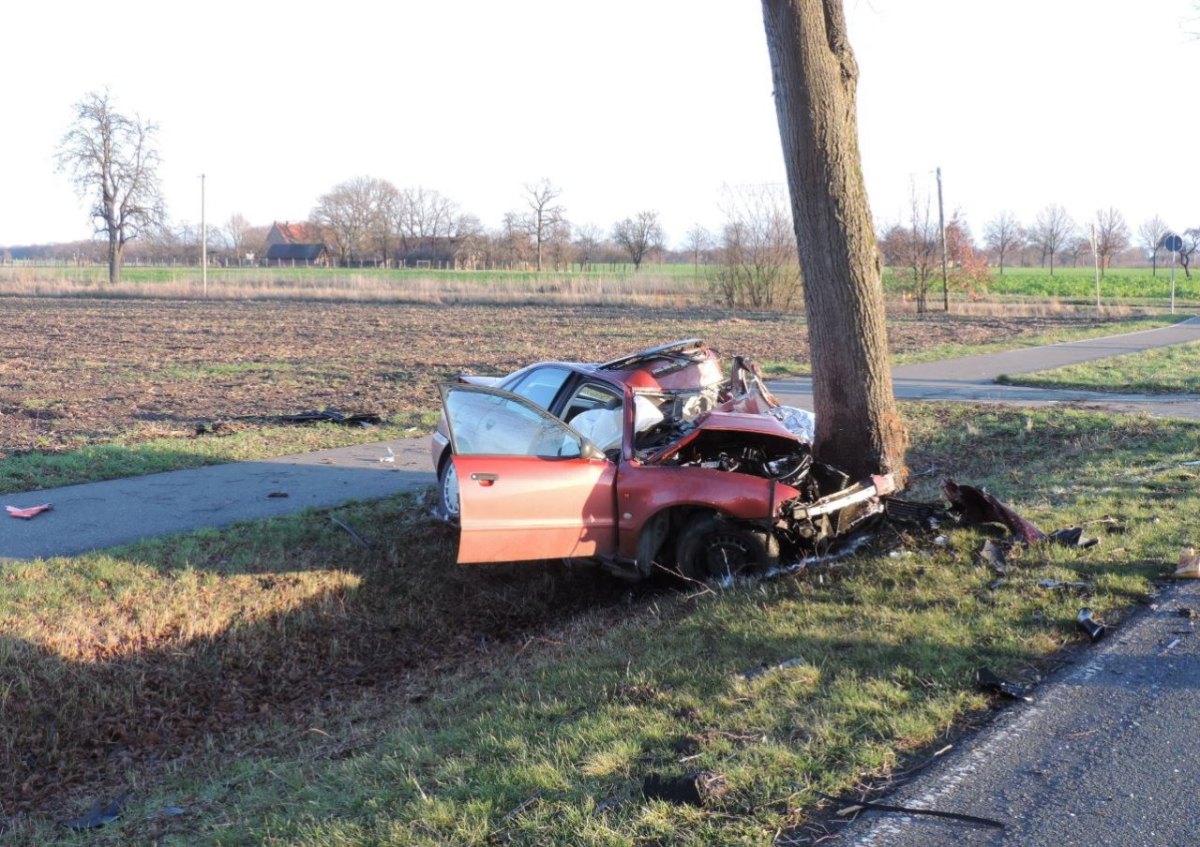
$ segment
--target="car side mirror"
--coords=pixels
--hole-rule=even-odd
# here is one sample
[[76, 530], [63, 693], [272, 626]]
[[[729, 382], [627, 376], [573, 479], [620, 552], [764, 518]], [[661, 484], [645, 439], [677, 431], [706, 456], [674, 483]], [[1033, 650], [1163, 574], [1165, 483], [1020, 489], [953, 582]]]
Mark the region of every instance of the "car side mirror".
[[586, 459], [602, 459], [607, 460], [606, 454], [598, 447], [590, 441], [583, 440], [581, 450], [581, 456]]

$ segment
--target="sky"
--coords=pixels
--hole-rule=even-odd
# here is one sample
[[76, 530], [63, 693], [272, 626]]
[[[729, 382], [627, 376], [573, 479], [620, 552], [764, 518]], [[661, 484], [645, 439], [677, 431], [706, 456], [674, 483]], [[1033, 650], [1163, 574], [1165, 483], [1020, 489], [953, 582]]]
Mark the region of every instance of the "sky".
[[[205, 174], [207, 221], [219, 225], [238, 212], [255, 224], [305, 219], [320, 195], [347, 179], [364, 175], [436, 190], [491, 227], [524, 202], [524, 185], [550, 179], [571, 222], [602, 227], [644, 209], [658, 210], [669, 243], [679, 246], [695, 223], [719, 230], [722, 187], [785, 182], [760, 3], [749, 0], [615, 0], [587, 4], [570, 0], [415, 0], [265, 3], [216, 0], [195, 6], [128, 0], [119, 7], [65, 0], [53, 3], [17, 3], [6, 9], [0, 71], [4, 130], [0, 156], [0, 246], [91, 238], [86, 205], [54, 165], [54, 152], [82, 95], [107, 88], [118, 109], [157, 122], [163, 191], [174, 223], [200, 220], [200, 174]], [[1192, 86], [1200, 66], [1200, 8], [1193, 0], [844, 0], [859, 71], [858, 108], [863, 170], [877, 228], [900, 221], [914, 187], [922, 197], [934, 193], [934, 168], [942, 168], [947, 215], [958, 209], [979, 239], [986, 223], [1004, 210], [1029, 224], [1048, 203], [1062, 204], [1078, 223], [1111, 206], [1122, 211], [1132, 230], [1157, 213], [1173, 228], [1200, 227], [1194, 147], [1198, 127]]]

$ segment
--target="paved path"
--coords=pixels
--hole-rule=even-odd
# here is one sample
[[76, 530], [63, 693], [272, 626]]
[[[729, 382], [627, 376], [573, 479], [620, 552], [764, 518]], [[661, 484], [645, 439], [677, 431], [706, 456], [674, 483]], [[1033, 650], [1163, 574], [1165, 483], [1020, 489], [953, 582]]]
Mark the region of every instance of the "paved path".
[[[232, 463], [17, 494], [0, 495], [0, 504], [24, 506], [50, 501], [54, 508], [30, 520], [11, 519], [0, 513], [0, 560], [72, 555], [155, 536], [318, 508], [335, 506], [351, 500], [372, 500], [429, 486], [433, 482], [426, 437], [312, 452], [258, 461]], [[394, 461], [382, 461], [389, 447], [394, 451]]]
[[[1200, 318], [1193, 317], [1173, 326], [1120, 335], [921, 364], [899, 366], [893, 370], [894, 392], [899, 399], [1012, 403], [1039, 405], [1071, 403], [1124, 412], [1143, 411], [1155, 416], [1200, 419], [1200, 395], [1181, 395], [1160, 396], [1076, 390], [1044, 389], [996, 384], [994, 380], [1002, 375], [1017, 375], [1161, 347], [1200, 340]], [[783, 402], [812, 410], [811, 380], [806, 379], [772, 381], [771, 388]]]
[[[49, 500], [55, 509], [26, 522], [0, 516], [0, 560], [71, 555], [164, 534], [334, 505], [354, 499], [369, 500], [426, 487], [435, 481], [428, 460], [427, 438], [417, 438], [288, 456], [0, 496], [3, 505], [29, 506]], [[1200, 319], [1194, 318], [1171, 327], [1103, 338], [895, 368], [896, 392], [900, 398], [1028, 403], [1079, 402], [1127, 411], [1139, 409], [1158, 415], [1200, 419], [1200, 397], [1153, 398], [1084, 392], [1063, 392], [993, 385], [989, 382], [1001, 373], [1015, 374], [1200, 339]], [[812, 409], [810, 383], [806, 380], [773, 381], [772, 387], [784, 402]], [[395, 462], [380, 462], [389, 447], [395, 452]], [[274, 491], [288, 494], [287, 498], [269, 498]]]

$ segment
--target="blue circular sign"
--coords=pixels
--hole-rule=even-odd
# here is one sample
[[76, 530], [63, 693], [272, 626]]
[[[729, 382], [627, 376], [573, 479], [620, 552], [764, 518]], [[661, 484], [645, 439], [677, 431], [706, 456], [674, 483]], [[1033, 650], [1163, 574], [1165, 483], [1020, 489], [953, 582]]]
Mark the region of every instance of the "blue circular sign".
[[1171, 252], [1181, 252], [1183, 245], [1183, 239], [1178, 235], [1173, 233], [1169, 233], [1163, 236], [1161, 243], [1163, 248]]

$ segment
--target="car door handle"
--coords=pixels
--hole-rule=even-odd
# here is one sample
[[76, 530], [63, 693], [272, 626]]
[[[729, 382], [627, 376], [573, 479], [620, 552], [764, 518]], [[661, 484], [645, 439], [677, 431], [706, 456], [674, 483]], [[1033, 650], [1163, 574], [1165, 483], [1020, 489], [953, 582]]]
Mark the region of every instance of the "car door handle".
[[477, 481], [483, 486], [490, 486], [499, 479], [499, 475], [494, 473], [471, 473], [471, 479]]

